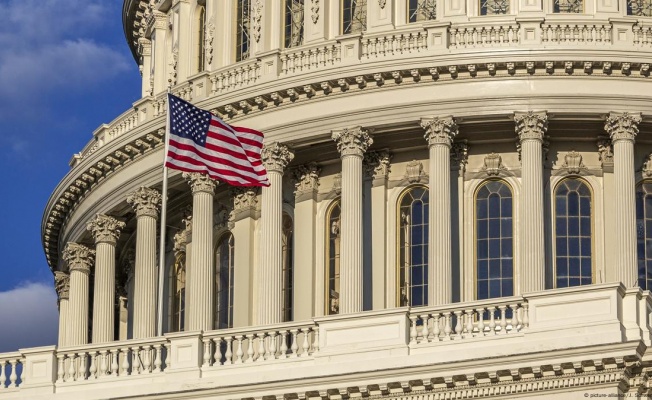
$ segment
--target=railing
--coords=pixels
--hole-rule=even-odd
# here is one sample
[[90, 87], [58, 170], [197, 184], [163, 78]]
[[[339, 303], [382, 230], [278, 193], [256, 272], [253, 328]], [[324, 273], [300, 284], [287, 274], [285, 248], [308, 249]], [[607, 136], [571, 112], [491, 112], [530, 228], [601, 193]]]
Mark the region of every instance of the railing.
[[237, 330], [215, 331], [203, 336], [203, 342], [204, 349], [203, 356], [203, 367], [224, 366], [232, 364], [257, 363], [279, 359], [306, 357], [315, 353], [318, 349], [318, 332], [314, 324], [305, 324], [303, 325], [270, 327], [258, 330]]
[[11, 390], [13, 388], [17, 388], [22, 382], [22, 376], [24, 361], [24, 359], [21, 354], [17, 352], [9, 353], [0, 354], [0, 393], [7, 390]]
[[529, 325], [529, 318], [528, 303], [522, 298], [515, 297], [513, 298], [493, 299], [480, 302], [453, 305], [442, 308], [416, 308], [411, 310], [409, 317], [411, 322], [410, 337], [410, 343], [415, 344], [425, 342], [435, 342], [467, 339], [481, 337], [512, 334], [526, 330]]
[[510, 46], [519, 43], [519, 24], [497, 24], [495, 25], [488, 25], [454, 26], [449, 29], [449, 36], [450, 48], [456, 49], [463, 48], [483, 47], [504, 46]]
[[289, 49], [281, 54], [280, 58], [281, 64], [281, 72], [286, 75], [335, 65], [341, 61], [341, 45], [338, 43], [320, 45], [315, 47], [296, 49]]
[[605, 23], [587, 24], [542, 24], [542, 43], [561, 43], [559, 44], [570, 43], [599, 44], [612, 44], [612, 25], [606, 21]]
[[638, 23], [633, 26], [633, 37], [634, 35], [633, 41], [635, 45], [641, 45], [648, 46], [652, 45], [652, 25], [647, 25], [640, 23]]
[[410, 32], [385, 34], [381, 36], [364, 36], [361, 40], [361, 52], [363, 58], [381, 57], [412, 53], [427, 50], [427, 34], [424, 30]]
[[235, 65], [223, 70], [217, 72], [210, 77], [212, 94], [220, 94], [230, 90], [234, 90], [251, 84], [255, 84], [261, 75], [261, 65], [259, 61], [255, 59], [253, 59]]

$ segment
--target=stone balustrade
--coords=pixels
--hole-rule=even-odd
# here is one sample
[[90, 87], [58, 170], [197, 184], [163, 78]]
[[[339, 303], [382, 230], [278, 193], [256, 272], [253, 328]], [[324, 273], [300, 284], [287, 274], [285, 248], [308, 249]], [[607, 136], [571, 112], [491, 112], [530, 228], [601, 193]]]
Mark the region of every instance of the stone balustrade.
[[[484, 361], [493, 368], [502, 364], [508, 365], [516, 357], [526, 357], [535, 349], [540, 355], [528, 364], [534, 371], [553, 369], [546, 362], [558, 363], [559, 357], [568, 357], [567, 365], [593, 365], [602, 369], [635, 364], [641, 348], [652, 344], [650, 317], [652, 313], [652, 297], [648, 291], [628, 289], [619, 284], [601, 284], [528, 293], [522, 296], [443, 305], [434, 307], [404, 308], [314, 318], [308, 321], [253, 327], [219, 330], [169, 333], [162, 337], [59, 348], [51, 346], [0, 354], [0, 399], [11, 399], [33, 394], [72, 396], [75, 392], [87, 399], [104, 398], [107, 381], [117, 397], [179, 390], [184, 385], [201, 385], [217, 378], [231, 385], [256, 385], [279, 381], [291, 376], [296, 379], [319, 379], [326, 370], [341, 374], [372, 374], [377, 371], [443, 364], [473, 379], [487, 374], [481, 370]], [[573, 360], [567, 349], [591, 346], [600, 357], [587, 360]], [[473, 368], [464, 363], [474, 359]]]

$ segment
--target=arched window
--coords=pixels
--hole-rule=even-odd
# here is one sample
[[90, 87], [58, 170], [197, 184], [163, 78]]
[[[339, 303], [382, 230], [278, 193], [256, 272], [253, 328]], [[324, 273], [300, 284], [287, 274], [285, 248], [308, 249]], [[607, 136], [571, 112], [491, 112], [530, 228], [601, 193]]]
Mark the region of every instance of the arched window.
[[652, 182], [648, 181], [641, 184], [637, 187], [636, 194], [637, 239], [638, 271], [638, 284], [642, 289], [647, 290], [652, 289]]
[[285, 47], [287, 48], [299, 46], [303, 44], [304, 32], [303, 17], [304, 19], [304, 0], [285, 0], [284, 31], [284, 39]]
[[476, 212], [477, 298], [484, 299], [509, 296], [513, 296], [513, 197], [511, 189], [505, 182], [495, 180], [486, 182], [478, 189], [475, 202]]
[[399, 306], [427, 306], [428, 290], [428, 220], [429, 202], [428, 189], [423, 186], [416, 186], [406, 190], [400, 198], [398, 215], [399, 235], [399, 302]]
[[342, 34], [360, 33], [366, 30], [367, 18], [367, 0], [342, 0]]
[[408, 22], [411, 23], [419, 22], [436, 19], [436, 4], [437, 0], [408, 0]]
[[480, 0], [480, 15], [495, 15], [508, 14], [509, 12], [510, 0]]
[[205, 38], [206, 20], [206, 16], [205, 7], [200, 6], [197, 13], [197, 56], [196, 73], [201, 72], [205, 70]]
[[218, 243], [216, 252], [215, 275], [215, 325], [216, 329], [229, 328], [233, 327], [233, 307], [234, 285], [234, 236], [229, 232], [222, 235]]
[[170, 318], [170, 328], [171, 332], [184, 331], [185, 309], [185, 298], [186, 276], [186, 256], [185, 252], [181, 251], [175, 254], [174, 264], [170, 270], [170, 276], [172, 300]]
[[326, 215], [327, 241], [327, 261], [326, 292], [326, 315], [339, 314], [340, 269], [340, 240], [341, 236], [340, 227], [340, 217], [341, 213], [340, 204], [340, 199], [336, 199], [332, 204]]
[[556, 187], [555, 194], [555, 260], [556, 266], [555, 275], [557, 288], [592, 284], [592, 226], [591, 207], [592, 197], [588, 185], [582, 180], [578, 178], [569, 178], [564, 180]]
[[293, 220], [287, 213], [283, 213], [282, 222], [282, 246], [283, 268], [283, 297], [284, 301], [283, 308], [283, 315], [284, 321], [293, 321]]
[[250, 52], [250, 0], [237, 0], [236, 31], [236, 61], [241, 61], [249, 58]]
[[578, 14], [584, 12], [584, 0], [553, 0], [553, 13], [571, 13]]

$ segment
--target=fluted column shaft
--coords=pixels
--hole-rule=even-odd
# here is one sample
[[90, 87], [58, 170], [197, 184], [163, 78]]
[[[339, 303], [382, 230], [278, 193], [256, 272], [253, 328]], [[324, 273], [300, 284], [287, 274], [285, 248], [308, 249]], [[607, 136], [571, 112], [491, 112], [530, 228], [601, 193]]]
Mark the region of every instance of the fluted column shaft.
[[520, 219], [520, 247], [520, 293], [545, 290], [545, 258], [543, 200], [543, 138], [547, 129], [547, 116], [545, 112], [539, 113], [515, 113], [516, 132], [521, 143], [522, 185]]
[[191, 301], [187, 310], [188, 314], [188, 330], [213, 330], [214, 308], [214, 257], [212, 249], [213, 241], [213, 203], [214, 193], [217, 182], [202, 174], [196, 173], [184, 173], [183, 175], [191, 187], [193, 196], [192, 235], [192, 261], [189, 268], [193, 269], [189, 275], [188, 286]]
[[641, 118], [640, 114], [618, 113], [611, 113], [607, 119], [605, 127], [612, 140], [614, 149], [614, 166], [616, 225], [616, 278], [627, 287], [635, 287], [638, 279], [636, 243], [635, 175], [634, 158], [634, 144]]
[[96, 245], [96, 259], [94, 289], [92, 343], [104, 343], [113, 341], [115, 334], [115, 306], [114, 308], [116, 294], [115, 285], [115, 249], [117, 240], [125, 224], [107, 215], [98, 214], [93, 221], [89, 222], [87, 227], [93, 234]]
[[422, 126], [426, 131], [425, 135], [429, 148], [429, 179], [428, 262], [428, 305], [435, 305], [452, 303], [452, 255], [451, 232], [451, 193], [450, 170], [450, 151], [453, 139], [458, 134], [458, 128], [451, 116], [422, 121]]
[[261, 242], [258, 272], [256, 278], [258, 283], [256, 287], [257, 293], [257, 311], [255, 315], [255, 323], [261, 325], [278, 323], [283, 322], [283, 270], [282, 247], [282, 179], [284, 169], [294, 156], [287, 147], [278, 143], [271, 143], [262, 150], [261, 157], [267, 171], [270, 187], [262, 187], [261, 212]]
[[364, 153], [373, 142], [368, 133], [360, 128], [354, 128], [334, 133], [333, 138], [336, 142], [342, 159], [341, 202], [341, 233], [339, 313], [344, 314], [354, 313], [363, 311], [363, 222], [362, 218], [363, 160]]
[[55, 287], [58, 297], [59, 316], [58, 335], [58, 346], [61, 347], [66, 346], [67, 341], [67, 331], [69, 323], [69, 297], [70, 277], [67, 273], [60, 271], [55, 271]]
[[72, 346], [88, 344], [89, 278], [91, 266], [93, 262], [95, 251], [76, 243], [68, 243], [63, 252], [63, 259], [67, 262], [70, 273], [70, 288], [68, 304], [68, 319], [69, 324], [65, 331], [66, 335], [65, 346]]
[[127, 197], [127, 201], [135, 210], [137, 217], [136, 250], [134, 278], [133, 333], [133, 339], [147, 338], [156, 336], [157, 289], [156, 230], [158, 214], [158, 209], [161, 199], [160, 193], [150, 188], [141, 187]]

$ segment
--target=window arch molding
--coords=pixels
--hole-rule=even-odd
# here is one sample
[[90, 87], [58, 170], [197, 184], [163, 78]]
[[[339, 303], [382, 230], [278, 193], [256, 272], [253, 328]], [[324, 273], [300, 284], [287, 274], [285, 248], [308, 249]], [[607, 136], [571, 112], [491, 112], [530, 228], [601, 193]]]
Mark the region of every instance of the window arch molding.
[[[420, 183], [416, 183], [400, 188], [402, 189], [398, 194], [396, 201], [388, 204], [394, 204], [395, 212], [394, 224], [395, 236], [395, 254], [394, 261], [391, 265], [394, 271], [394, 278], [396, 283], [393, 288], [394, 298], [394, 302], [388, 304], [394, 304], [399, 307], [404, 305], [404, 297], [408, 299], [412, 297], [407, 292], [403, 293], [403, 287], [406, 286], [407, 291], [407, 271], [401, 271], [401, 265], [405, 263], [410, 263], [409, 268], [417, 268], [422, 265], [421, 285], [423, 289], [422, 296], [422, 301], [416, 306], [426, 306], [428, 298], [428, 241], [424, 239], [421, 263], [413, 266], [411, 260], [401, 258], [401, 247], [411, 245], [413, 241], [406, 243], [407, 238], [403, 238], [401, 227], [404, 223], [403, 218], [403, 214], [401, 210], [403, 201], [410, 195], [420, 189], [424, 191], [428, 206], [429, 206], [429, 190], [427, 185]], [[428, 218], [426, 213], [421, 222], [426, 231], [421, 233], [423, 238], [427, 237], [428, 225]]]
[[326, 219], [329, 212], [335, 201], [339, 200], [340, 195], [334, 190], [327, 194], [323, 200], [318, 202], [316, 210], [314, 214], [315, 232], [315, 278], [316, 282], [315, 287], [315, 305], [314, 303], [315, 316], [321, 316], [325, 315], [326, 305], [325, 298], [326, 300], [326, 278], [328, 265], [326, 261], [327, 255], [327, 250], [326, 241], [328, 240]]
[[[544, 195], [548, 202], [544, 207], [547, 213], [545, 235], [547, 254], [546, 284], [546, 288], [557, 288], [556, 281], [556, 238], [555, 225], [556, 219], [555, 202], [556, 190], [562, 182], [568, 179], [578, 179], [585, 183], [590, 191], [592, 203], [591, 207], [592, 233], [592, 261], [593, 283], [603, 283], [608, 281], [607, 275], [613, 275], [615, 271], [608, 271], [605, 266], [609, 257], [604, 245], [604, 209], [604, 203], [602, 191], [603, 183], [598, 177], [591, 175], [566, 174], [551, 176], [545, 187]], [[607, 264], [615, 265], [611, 260]]]
[[[339, 251], [332, 246], [337, 246], [337, 243], [333, 243], [340, 235], [332, 233], [333, 226], [332, 225], [333, 219], [339, 219], [341, 210], [341, 197], [338, 195], [328, 203], [322, 220], [323, 224], [324, 237], [323, 244], [324, 248], [323, 255], [323, 264], [324, 262], [322, 291], [323, 297], [323, 308], [324, 315], [336, 314], [330, 311], [332, 305], [331, 302], [331, 280], [333, 281], [334, 289], [339, 292], [339, 274], [334, 271], [336, 276], [331, 276], [331, 251], [337, 255], [339, 262]], [[339, 267], [333, 267], [336, 271]]]
[[476, 232], [476, 196], [479, 190], [489, 181], [499, 181], [505, 183], [510, 189], [512, 193], [513, 238], [513, 288], [515, 296], [520, 293], [520, 275], [519, 266], [520, 258], [519, 227], [521, 184], [520, 179], [513, 176], [502, 176], [494, 178], [478, 178], [465, 181], [463, 189], [463, 211], [460, 219], [463, 242], [460, 252], [461, 261], [460, 284], [460, 301], [471, 301], [476, 300], [477, 269], [476, 264], [477, 257]]

